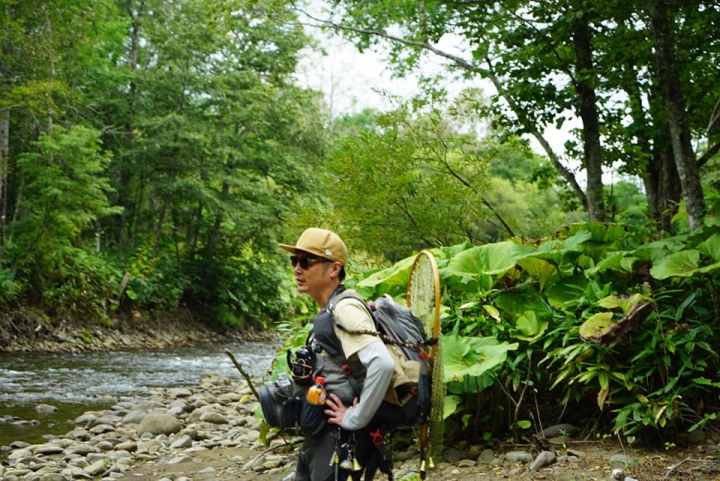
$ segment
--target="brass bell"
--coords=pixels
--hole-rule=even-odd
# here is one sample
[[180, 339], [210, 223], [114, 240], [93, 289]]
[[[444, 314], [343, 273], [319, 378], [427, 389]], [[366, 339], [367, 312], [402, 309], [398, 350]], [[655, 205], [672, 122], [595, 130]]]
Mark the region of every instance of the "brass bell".
[[432, 457], [428, 457], [428, 461], [427, 465], [428, 469], [432, 470], [433, 469], [435, 468], [434, 462]]
[[427, 469], [427, 464], [424, 458], [422, 461], [421, 459], [420, 467], [419, 471], [422, 473], [425, 473]]
[[352, 463], [350, 459], [345, 459], [340, 463], [339, 467], [346, 470], [350, 470], [354, 468], [354, 466], [353, 461]]
[[352, 464], [352, 471], [360, 471], [363, 469], [359, 462], [358, 462], [357, 458], [353, 457]]

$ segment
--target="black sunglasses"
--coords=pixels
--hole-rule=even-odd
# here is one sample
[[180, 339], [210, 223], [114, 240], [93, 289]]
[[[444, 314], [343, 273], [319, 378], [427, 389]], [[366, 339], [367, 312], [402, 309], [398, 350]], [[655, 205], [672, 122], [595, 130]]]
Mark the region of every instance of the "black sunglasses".
[[326, 258], [320, 257], [300, 257], [293, 255], [290, 259], [292, 266], [295, 267], [299, 264], [302, 270], [307, 270], [312, 266], [319, 263], [330, 263], [335, 261]]

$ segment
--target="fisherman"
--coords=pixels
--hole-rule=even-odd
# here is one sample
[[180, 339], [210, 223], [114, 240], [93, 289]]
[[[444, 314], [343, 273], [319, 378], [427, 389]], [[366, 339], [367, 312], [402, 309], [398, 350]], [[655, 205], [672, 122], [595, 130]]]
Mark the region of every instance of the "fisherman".
[[[281, 248], [291, 253], [291, 260], [298, 290], [309, 295], [318, 304], [319, 312], [312, 320], [315, 351], [321, 359], [316, 365], [321, 367], [312, 374], [324, 378], [328, 396], [315, 422], [308, 423], [306, 413], [301, 413], [301, 418], [305, 417], [304, 430], [306, 435], [299, 456], [295, 473], [295, 481], [344, 481], [350, 472], [338, 467], [343, 457], [352, 456], [360, 465], [361, 469], [352, 472], [354, 479], [359, 479], [363, 469], [373, 472], [378, 468], [376, 448], [378, 440], [372, 437], [369, 428], [390, 384], [394, 369], [393, 359], [380, 337], [356, 332], [376, 330], [372, 317], [359, 298], [343, 296], [335, 305], [334, 299], [346, 290], [343, 284], [346, 275], [347, 249], [340, 237], [332, 231], [316, 228], [307, 228], [294, 245], [280, 244]], [[319, 350], [318, 346], [341, 346], [342, 352], [335, 355], [325, 350]], [[334, 360], [340, 357], [348, 362], [340, 366]], [[345, 329], [338, 329], [338, 323]]]

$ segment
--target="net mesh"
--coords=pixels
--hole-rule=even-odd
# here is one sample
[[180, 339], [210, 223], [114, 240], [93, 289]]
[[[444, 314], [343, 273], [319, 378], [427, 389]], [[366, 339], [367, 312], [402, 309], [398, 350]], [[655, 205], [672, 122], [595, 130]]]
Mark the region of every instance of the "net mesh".
[[436, 272], [436, 266], [429, 252], [422, 252], [419, 256], [410, 275], [409, 296], [408, 301], [412, 311], [424, 324], [426, 336], [437, 337], [438, 341], [435, 348], [432, 371], [432, 405], [429, 422], [429, 429], [430, 433], [429, 440], [430, 453], [434, 458], [439, 455], [442, 447], [443, 437], [443, 415], [445, 395], [444, 370], [443, 365], [442, 338], [439, 332], [435, 332], [435, 320], [436, 298], [435, 292]]

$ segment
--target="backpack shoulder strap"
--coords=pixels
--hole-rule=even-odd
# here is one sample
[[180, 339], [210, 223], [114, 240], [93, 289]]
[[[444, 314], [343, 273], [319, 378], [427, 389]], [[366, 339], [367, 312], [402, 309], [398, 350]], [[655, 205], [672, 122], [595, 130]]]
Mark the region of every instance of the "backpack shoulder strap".
[[350, 291], [343, 291], [343, 292], [331, 298], [326, 307], [327, 312], [331, 313], [334, 324], [340, 329], [351, 334], [367, 334], [377, 336], [381, 336], [377, 330], [368, 330], [356, 331], [350, 330], [338, 322], [334, 315], [334, 311], [340, 301], [347, 299], [356, 299], [362, 304], [370, 316], [376, 329], [378, 325], [377, 320], [373, 311], [369, 304], [355, 293]]

